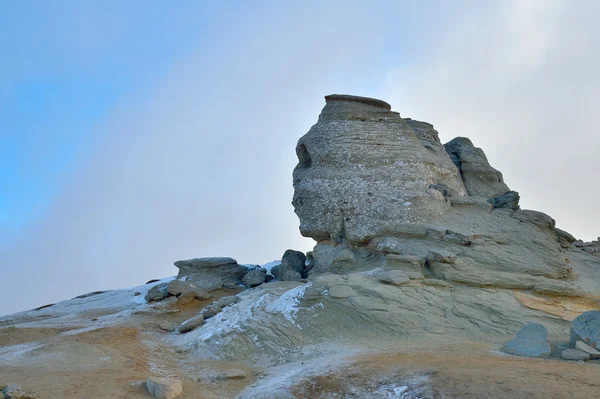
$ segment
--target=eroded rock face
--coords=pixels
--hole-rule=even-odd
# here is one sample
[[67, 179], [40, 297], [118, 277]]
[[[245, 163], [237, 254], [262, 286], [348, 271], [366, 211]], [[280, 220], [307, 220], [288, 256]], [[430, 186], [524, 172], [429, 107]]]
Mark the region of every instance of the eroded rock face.
[[443, 146], [434, 127], [427, 123], [402, 118], [384, 101], [344, 95], [326, 96], [326, 103], [316, 124], [298, 142], [296, 149], [299, 162], [293, 173], [294, 193], [293, 204], [300, 221], [300, 233], [316, 240], [309, 277], [328, 272], [344, 274], [353, 271], [366, 271], [378, 268], [403, 271], [410, 279], [433, 278], [481, 287], [515, 288], [553, 295], [582, 296], [599, 290], [598, 283], [578, 277], [579, 273], [590, 274], [590, 263], [600, 265], [581, 253], [575, 254], [571, 244], [574, 239], [567, 233], [555, 228], [555, 221], [547, 214], [518, 208], [519, 195], [505, 184], [501, 173], [490, 165], [483, 151], [466, 138], [456, 138]]

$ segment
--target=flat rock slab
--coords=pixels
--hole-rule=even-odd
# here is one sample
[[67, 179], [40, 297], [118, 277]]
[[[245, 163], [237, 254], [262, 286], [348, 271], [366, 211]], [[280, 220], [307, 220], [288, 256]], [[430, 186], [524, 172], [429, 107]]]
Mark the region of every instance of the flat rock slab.
[[600, 351], [599, 351], [592, 347], [581, 341], [577, 341], [575, 347], [578, 350], [589, 354], [591, 359], [600, 359]]
[[193, 259], [176, 261], [174, 264], [177, 268], [178, 267], [207, 268], [219, 267], [219, 266], [231, 264], [237, 264], [237, 261], [235, 259], [228, 257], [206, 257], [204, 258], [195, 258]]
[[380, 281], [391, 284], [396, 285], [403, 285], [409, 283], [410, 279], [405, 273], [399, 270], [389, 270], [380, 272], [377, 276]]
[[172, 399], [176, 397], [181, 394], [183, 389], [181, 380], [177, 379], [171, 378], [149, 377], [146, 382], [146, 386], [148, 390], [155, 398], [160, 399]]
[[548, 340], [548, 333], [546, 327], [537, 323], [530, 323], [520, 330], [512, 340], [506, 344], [504, 351], [509, 354], [526, 357], [539, 358], [548, 358], [551, 354], [551, 349]]
[[571, 346], [575, 346], [577, 341], [581, 341], [594, 348], [600, 348], [600, 311], [596, 310], [586, 312], [574, 319], [571, 325], [570, 336], [570, 340]]
[[569, 348], [571, 349], [566, 349], [562, 351], [561, 355], [562, 359], [567, 360], [587, 360], [591, 359], [589, 354], [579, 350]]

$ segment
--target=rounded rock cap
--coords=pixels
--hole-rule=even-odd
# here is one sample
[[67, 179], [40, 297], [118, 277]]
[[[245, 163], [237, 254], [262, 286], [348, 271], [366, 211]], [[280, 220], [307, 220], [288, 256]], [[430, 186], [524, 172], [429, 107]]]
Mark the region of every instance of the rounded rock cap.
[[325, 96], [326, 103], [338, 101], [356, 102], [384, 109], [390, 111], [391, 109], [391, 105], [385, 101], [373, 98], [341, 94], [333, 94]]

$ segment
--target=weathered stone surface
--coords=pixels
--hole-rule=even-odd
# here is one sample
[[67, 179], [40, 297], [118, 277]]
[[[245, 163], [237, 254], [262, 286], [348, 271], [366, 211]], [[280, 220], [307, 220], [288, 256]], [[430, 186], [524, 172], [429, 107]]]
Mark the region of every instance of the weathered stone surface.
[[266, 278], [266, 270], [262, 268], [258, 267], [248, 271], [244, 276], [242, 280], [243, 284], [252, 287], [259, 285], [265, 282]]
[[510, 354], [520, 356], [538, 358], [548, 358], [551, 354], [551, 349], [548, 340], [548, 333], [546, 327], [540, 324], [535, 323], [531, 323], [522, 328], [510, 342], [506, 344], [504, 351]]
[[241, 281], [246, 272], [245, 268], [237, 263], [235, 259], [223, 257], [224, 258], [199, 258], [177, 261], [174, 265], [179, 268], [178, 279], [190, 276], [195, 276], [199, 280], [201, 276], [208, 276], [221, 278], [223, 284], [241, 284]]
[[168, 283], [161, 283], [155, 285], [150, 289], [148, 291], [146, 295], [145, 294], [145, 298], [147, 302], [156, 301], [163, 299], [169, 296]]
[[600, 351], [588, 345], [582, 341], [577, 341], [575, 347], [575, 349], [586, 353], [590, 355], [590, 358], [595, 359], [600, 359]]
[[510, 191], [506, 193], [493, 198], [488, 199], [488, 202], [492, 204], [494, 208], [506, 208], [514, 210], [519, 210], [519, 203], [520, 197], [518, 193], [514, 191]]
[[345, 285], [334, 285], [329, 288], [329, 296], [333, 297], [334, 298], [339, 298], [341, 299], [356, 295], [356, 291], [350, 287]]
[[[299, 217], [301, 233], [318, 241], [312, 253], [314, 265], [305, 275], [312, 277], [327, 272], [343, 274], [354, 271], [369, 271], [377, 268], [402, 270], [411, 279], [430, 277], [480, 287], [529, 289], [541, 294], [559, 296], [584, 296], [600, 289], [595, 270], [589, 267], [590, 260], [564, 251], [567, 237], [559, 238], [553, 218], [540, 212], [518, 209], [518, 193], [510, 191], [499, 172], [490, 166], [484, 153], [467, 139], [458, 138], [441, 147], [437, 133], [430, 124], [401, 118], [382, 101], [348, 96], [326, 96], [326, 104], [316, 124], [299, 141], [296, 149], [299, 162], [294, 171], [294, 208]], [[298, 279], [298, 270], [294, 271], [281, 279]], [[424, 262], [407, 261], [410, 257]]]
[[184, 305], [192, 303], [196, 296], [196, 293], [192, 290], [188, 290], [181, 293], [177, 299], [177, 303], [181, 305]]
[[220, 374], [218, 378], [221, 379], [243, 379], [247, 377], [247, 373], [240, 369], [229, 369], [224, 371]]
[[222, 288], [224, 284], [223, 280], [218, 276], [201, 272], [189, 275], [185, 277], [185, 281], [190, 283], [198, 289], [203, 290], [209, 292]]
[[199, 314], [199, 315], [193, 317], [183, 322], [177, 329], [178, 332], [182, 333], [186, 333], [193, 330], [198, 327], [204, 324], [204, 318], [203, 314]]
[[146, 382], [146, 386], [151, 395], [158, 399], [172, 399], [180, 395], [183, 390], [183, 386], [181, 380], [172, 378], [149, 377]]
[[379, 272], [377, 276], [379, 280], [383, 282], [388, 283], [395, 285], [404, 285], [410, 281], [409, 277], [403, 272], [399, 270], [390, 270], [386, 271]]
[[483, 151], [479, 148], [475, 147], [470, 139], [463, 137], [457, 137], [444, 145], [445, 148], [454, 164], [460, 169], [461, 175], [469, 195], [490, 198], [496, 197], [510, 191], [510, 190], [503, 180], [502, 174], [490, 165]]
[[234, 296], [226, 296], [220, 298], [202, 310], [202, 314], [204, 319], [208, 319], [214, 316], [220, 312], [223, 308], [229, 306], [238, 302], [240, 297]]
[[562, 351], [561, 354], [562, 359], [567, 360], [573, 360], [577, 361], [582, 360], [589, 360], [591, 356], [587, 353], [576, 349], [572, 349], [570, 348]]
[[600, 311], [595, 310], [593, 311], [589, 311], [582, 314], [573, 320], [571, 324], [570, 339], [571, 346], [575, 346], [577, 341], [580, 340], [594, 348], [600, 348]]

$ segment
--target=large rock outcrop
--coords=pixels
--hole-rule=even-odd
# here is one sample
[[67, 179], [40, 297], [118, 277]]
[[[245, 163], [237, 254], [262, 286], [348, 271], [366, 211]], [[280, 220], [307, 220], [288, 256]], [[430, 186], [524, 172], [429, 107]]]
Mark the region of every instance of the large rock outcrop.
[[440, 143], [437, 131], [428, 123], [402, 118], [384, 101], [345, 95], [330, 95], [315, 125], [298, 142], [296, 150], [299, 162], [293, 173], [294, 193], [293, 204], [300, 221], [300, 233], [316, 240], [317, 244], [312, 253], [314, 264], [309, 276], [325, 272], [343, 273], [378, 268], [407, 271], [416, 277], [431, 277], [481, 287], [519, 288], [552, 295], [579, 296], [598, 291], [598, 284], [578, 277], [577, 272], [590, 273], [589, 267], [579, 254], [574, 255], [568, 234], [555, 228], [555, 221], [544, 213], [518, 208], [519, 195], [506, 185], [500, 172], [490, 165], [483, 151], [466, 138], [457, 138], [444, 145]]

